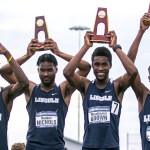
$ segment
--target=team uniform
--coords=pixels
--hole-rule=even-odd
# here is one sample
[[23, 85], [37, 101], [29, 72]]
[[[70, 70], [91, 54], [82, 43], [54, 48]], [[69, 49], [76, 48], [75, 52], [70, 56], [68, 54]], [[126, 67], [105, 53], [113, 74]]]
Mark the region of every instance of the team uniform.
[[89, 85], [85, 97], [83, 101], [84, 119], [84, 129], [83, 146], [83, 150], [87, 148], [88, 149], [92, 148], [99, 149], [99, 150], [104, 149], [119, 150], [119, 123], [121, 111], [121, 104], [118, 99], [115, 93], [114, 87], [114, 83], [110, 80], [107, 85], [104, 89], [98, 89], [96, 86], [95, 81], [92, 81]]
[[148, 94], [144, 105], [142, 111], [139, 113], [140, 127], [141, 140], [142, 144], [142, 150], [150, 150], [150, 94]]
[[10, 115], [10, 113], [7, 109], [4, 103], [2, 96], [2, 89], [0, 86], [0, 150], [8, 150], [7, 137], [7, 132], [8, 122]]
[[59, 86], [55, 85], [53, 90], [52, 90], [48, 92], [42, 91], [40, 85], [38, 85], [34, 87], [31, 97], [27, 105], [27, 109], [29, 117], [29, 126], [27, 134], [27, 141], [26, 150], [56, 150], [64, 150], [64, 147], [65, 143], [63, 137], [65, 123], [65, 119], [68, 109], [68, 108], [61, 94], [61, 91]]

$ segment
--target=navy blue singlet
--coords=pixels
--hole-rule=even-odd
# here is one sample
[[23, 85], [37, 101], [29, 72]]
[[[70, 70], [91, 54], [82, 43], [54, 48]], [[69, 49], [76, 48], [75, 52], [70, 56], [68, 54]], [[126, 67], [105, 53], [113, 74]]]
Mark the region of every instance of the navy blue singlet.
[[46, 92], [41, 90], [40, 85], [38, 85], [34, 87], [29, 103], [27, 105], [27, 109], [29, 117], [29, 126], [27, 134], [27, 145], [29, 145], [33, 147], [41, 148], [45, 149], [43, 148], [63, 149], [65, 144], [63, 137], [64, 132], [65, 120], [68, 109], [68, 108], [61, 94], [61, 92], [60, 87], [59, 87], [55, 85], [53, 90]]
[[150, 94], [148, 94], [144, 105], [142, 110], [139, 114], [140, 126], [140, 131], [142, 146], [142, 150], [150, 150]]
[[2, 98], [2, 91], [1, 93], [2, 88], [0, 86], [0, 150], [8, 150], [7, 137], [7, 130], [8, 122], [10, 114], [10, 113], [7, 109]]
[[115, 93], [114, 86], [113, 82], [109, 81], [107, 85], [104, 89], [98, 89], [94, 81], [92, 81], [89, 86], [86, 93], [85, 97], [83, 101], [84, 119], [84, 132], [83, 143], [83, 147], [88, 148], [114, 148], [119, 149], [119, 123], [121, 111], [121, 104], [118, 99]]

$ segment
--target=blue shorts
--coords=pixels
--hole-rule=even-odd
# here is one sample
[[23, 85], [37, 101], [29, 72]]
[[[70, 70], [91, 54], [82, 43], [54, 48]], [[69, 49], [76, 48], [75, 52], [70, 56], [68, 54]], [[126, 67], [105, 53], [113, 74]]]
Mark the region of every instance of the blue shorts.
[[26, 150], [66, 150], [63, 148], [43, 148], [34, 146], [27, 143], [26, 146]]
[[86, 148], [82, 147], [82, 150], [119, 150], [119, 148]]

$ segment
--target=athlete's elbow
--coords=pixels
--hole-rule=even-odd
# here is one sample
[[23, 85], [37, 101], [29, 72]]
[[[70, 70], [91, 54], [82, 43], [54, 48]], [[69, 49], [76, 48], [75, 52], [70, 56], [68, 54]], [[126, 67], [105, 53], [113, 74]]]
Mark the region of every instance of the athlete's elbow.
[[22, 90], [23, 88], [24, 90], [28, 88], [29, 86], [29, 80], [27, 79], [25, 80], [23, 82], [22, 81], [20, 85]]
[[91, 66], [88, 62], [86, 69], [85, 67], [86, 77], [88, 75], [91, 69]]
[[63, 75], [67, 78], [71, 76], [73, 74], [71, 70], [66, 68], [64, 68], [63, 73]]
[[133, 68], [130, 74], [132, 77], [133, 78], [135, 78], [136, 77], [138, 73], [138, 70], [135, 66], [134, 70]]

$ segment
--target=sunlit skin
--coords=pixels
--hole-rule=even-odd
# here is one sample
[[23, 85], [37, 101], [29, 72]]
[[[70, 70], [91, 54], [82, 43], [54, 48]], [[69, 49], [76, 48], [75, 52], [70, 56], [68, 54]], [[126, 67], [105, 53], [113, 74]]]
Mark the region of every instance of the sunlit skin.
[[109, 77], [109, 70], [111, 67], [110, 63], [109, 62], [107, 57], [103, 56], [95, 56], [93, 61], [92, 68], [93, 66], [93, 71], [96, 78], [99, 82], [105, 82]]
[[39, 77], [41, 80], [41, 84], [44, 86], [48, 86], [54, 83], [55, 81], [55, 77], [57, 72], [57, 68], [53, 63], [47, 62], [44, 62], [40, 63], [40, 64], [38, 68]]

